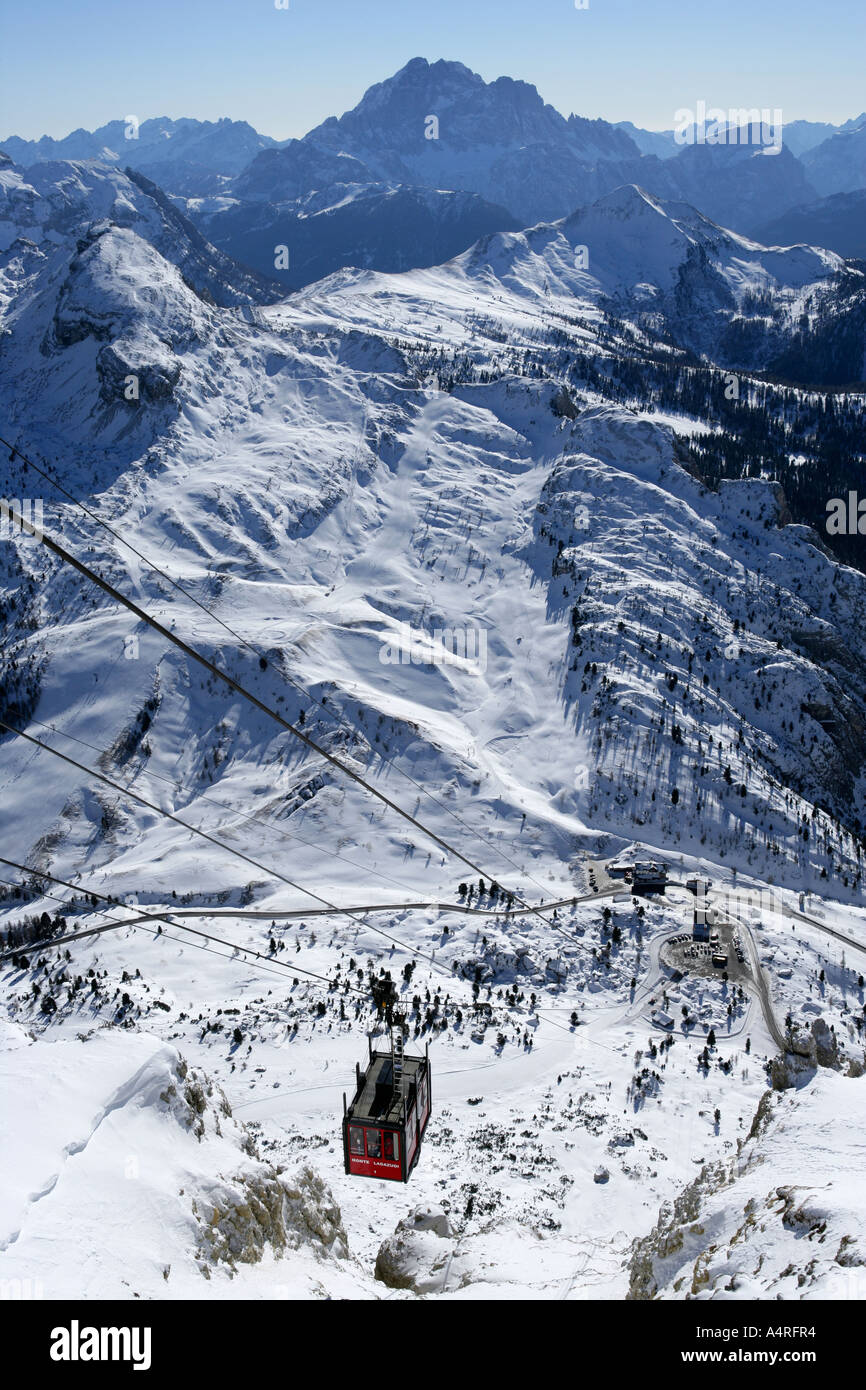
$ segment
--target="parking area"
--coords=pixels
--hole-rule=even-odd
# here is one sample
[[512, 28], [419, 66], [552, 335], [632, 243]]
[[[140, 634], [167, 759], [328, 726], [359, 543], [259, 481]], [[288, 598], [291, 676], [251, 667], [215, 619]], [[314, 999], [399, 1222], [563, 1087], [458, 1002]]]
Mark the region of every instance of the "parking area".
[[669, 939], [661, 949], [660, 958], [663, 965], [678, 973], [711, 976], [726, 975], [732, 982], [752, 980], [749, 959], [741, 928], [731, 923], [717, 923], [709, 928], [709, 940], [695, 940], [691, 932], [683, 932]]

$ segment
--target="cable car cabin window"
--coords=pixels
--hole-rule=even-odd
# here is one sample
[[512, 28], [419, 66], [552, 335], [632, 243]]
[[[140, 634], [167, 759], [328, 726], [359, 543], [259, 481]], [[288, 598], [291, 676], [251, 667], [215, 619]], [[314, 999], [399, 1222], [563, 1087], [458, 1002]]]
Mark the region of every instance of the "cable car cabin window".
[[399, 1136], [391, 1131], [385, 1131], [383, 1136], [384, 1146], [383, 1158], [386, 1160], [399, 1162], [400, 1155], [399, 1144]]
[[419, 1086], [419, 1100], [418, 1104], [419, 1112], [419, 1117], [422, 1123], [427, 1112], [428, 1106], [428, 1090], [426, 1077], [422, 1077]]
[[381, 1131], [377, 1129], [366, 1129], [367, 1149], [367, 1156], [372, 1159], [378, 1159], [381, 1155]]
[[350, 1149], [351, 1153], [357, 1156], [364, 1157], [364, 1129], [358, 1126], [350, 1126], [349, 1131]]

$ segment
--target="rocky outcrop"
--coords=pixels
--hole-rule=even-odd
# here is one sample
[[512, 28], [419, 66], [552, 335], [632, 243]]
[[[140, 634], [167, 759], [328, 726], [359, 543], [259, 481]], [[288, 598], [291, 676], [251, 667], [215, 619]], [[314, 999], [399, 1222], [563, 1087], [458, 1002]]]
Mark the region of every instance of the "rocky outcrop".
[[431, 1205], [417, 1206], [410, 1215], [400, 1221], [393, 1235], [386, 1239], [379, 1248], [374, 1276], [389, 1288], [410, 1290], [416, 1293], [427, 1293], [441, 1290], [448, 1276], [455, 1248], [450, 1222], [443, 1208]]
[[199, 1260], [208, 1263], [225, 1263], [232, 1267], [239, 1263], [257, 1263], [269, 1248], [278, 1255], [306, 1246], [318, 1255], [345, 1258], [348, 1254], [348, 1242], [340, 1211], [329, 1188], [312, 1168], [305, 1166], [291, 1178], [267, 1165], [260, 1165], [257, 1170], [237, 1175], [232, 1180], [212, 1189], [206, 1198], [195, 1199], [193, 1210], [200, 1227]]
[[[862, 1239], [862, 1120], [866, 1094], [862, 1081], [848, 1079], [829, 1067], [814, 1070], [807, 1086], [764, 1094], [749, 1133], [735, 1160], [705, 1168], [674, 1202], [662, 1208], [655, 1228], [631, 1247], [629, 1299], [660, 1298], [702, 1299], [731, 1297], [762, 1299], [863, 1298], [862, 1268], [866, 1263]], [[814, 1050], [833, 1051], [821, 1027], [811, 1039]]]
[[320, 1257], [347, 1258], [348, 1240], [337, 1203], [324, 1180], [307, 1164], [291, 1175], [261, 1159], [251, 1135], [234, 1117], [224, 1092], [205, 1073], [179, 1058], [169, 1083], [158, 1097], [181, 1127], [193, 1133], [200, 1142], [214, 1135], [221, 1138], [231, 1132], [250, 1162], [230, 1176], [200, 1187], [191, 1200], [192, 1214], [197, 1224], [198, 1265], [209, 1278], [209, 1266], [258, 1263], [268, 1250], [277, 1255], [305, 1247]]

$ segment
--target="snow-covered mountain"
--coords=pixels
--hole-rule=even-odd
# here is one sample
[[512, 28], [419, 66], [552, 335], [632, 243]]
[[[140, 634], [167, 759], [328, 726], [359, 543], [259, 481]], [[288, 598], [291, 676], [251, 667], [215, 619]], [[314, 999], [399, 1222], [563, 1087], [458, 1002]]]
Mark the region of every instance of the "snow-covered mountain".
[[617, 128], [624, 130], [634, 142], [642, 154], [652, 154], [661, 159], [670, 158], [679, 153], [681, 146], [676, 142], [674, 129], [670, 129], [662, 131], [649, 131], [636, 126], [631, 121], [621, 121], [616, 123]]
[[[304, 200], [324, 197], [330, 207], [366, 187], [366, 204], [384, 187], [470, 193], [524, 225], [561, 218], [626, 183], [636, 182], [658, 198], [687, 201], [720, 223], [748, 235], [793, 207], [812, 202], [818, 193], [850, 188], [855, 121], [835, 130], [848, 181], [818, 190], [796, 155], [807, 150], [810, 123], [794, 122], [794, 144], [779, 149], [735, 143], [680, 146], [669, 132], [654, 133], [573, 114], [566, 117], [544, 102], [534, 85], [505, 76], [488, 83], [460, 62], [418, 58], [367, 91], [353, 110], [329, 118], [300, 139], [280, 142], [260, 135], [243, 121], [114, 121], [94, 132], [76, 131], [62, 140], [8, 138], [3, 148], [22, 167], [60, 158], [93, 159], [120, 167], [131, 166], [178, 198], [185, 199], [193, 216], [217, 198], [272, 205], [274, 223], [291, 202], [302, 215]], [[397, 209], [391, 239], [406, 264], [412, 247]], [[819, 171], [830, 140], [820, 144], [818, 130], [807, 154]], [[366, 264], [363, 244], [358, 255], [347, 254], [341, 264]], [[254, 235], [250, 264], [259, 266]], [[378, 214], [385, 219], [392, 205], [381, 203]], [[377, 268], [394, 268], [373, 257]], [[242, 216], [263, 217], [247, 209]], [[437, 208], [429, 210], [435, 227]]]
[[289, 202], [245, 201], [237, 199], [190, 200], [186, 207], [212, 243], [243, 264], [278, 279], [287, 291], [303, 287], [347, 266], [396, 271], [441, 264], [492, 231], [517, 230], [520, 224], [508, 211], [485, 201], [478, 194], [371, 182], [360, 184], [336, 184]]
[[[567, 367], [569, 354], [615, 356], [631, 345], [606, 338], [610, 323], [633, 324], [648, 349], [672, 335], [706, 355], [758, 289], [794, 324], [804, 301], [830, 293], [840, 258], [804, 248], [775, 252], [743, 242], [685, 208], [668, 209], [630, 188], [564, 224], [489, 238], [444, 267], [397, 276], [345, 271], [272, 308], [222, 312], [192, 285], [186, 241], [146, 239], [132, 225], [88, 222], [85, 236], [50, 249], [16, 238], [5, 255], [4, 407], [10, 428], [58, 457], [87, 460], [88, 476], [124, 488], [124, 468], [146, 466], [155, 517], [201, 514], [186, 543], [193, 568], [216, 556], [251, 555], [244, 527], [225, 529], [228, 516], [249, 514], [265, 548], [256, 561], [279, 587], [287, 578], [278, 537], [293, 536], [291, 573], [316, 581], [319, 528], [349, 494], [353, 512], [341, 565], [368, 530], [378, 536], [390, 507], [391, 473], [429, 410], [457, 414], [443, 428], [481, 455], [508, 458], [515, 482], [502, 499], [502, 537], [514, 552], [515, 582], [550, 587], [551, 621], [565, 639], [557, 696], [589, 738], [611, 701], [581, 670], [615, 635], [623, 604], [615, 568], [608, 600], [602, 573], [589, 580], [584, 553], [594, 553], [595, 539], [567, 522], [572, 510], [614, 508], [604, 524], [611, 537], [625, 538], [624, 517], [653, 515], [660, 526], [656, 560], [643, 522], [639, 553], [624, 553], [622, 565], [639, 567], [643, 605], [654, 590], [653, 565], [668, 573], [671, 530], [683, 529], [689, 551], [673, 619], [646, 621], [688, 633], [689, 672], [670, 650], [664, 681], [646, 687], [648, 727], [664, 717], [668, 678], [676, 677], [686, 702], [678, 717], [678, 745], [668, 750], [700, 801], [703, 712], [691, 716], [685, 693], [696, 682], [697, 707], [720, 700], [714, 719], [741, 725], [738, 783], [783, 775], [852, 821], [866, 820], [858, 768], [861, 727], [860, 576], [841, 569], [828, 589], [825, 556], [797, 527], [790, 531], [772, 485], [757, 481], [730, 486], [715, 499], [679, 468], [674, 434], [603, 401]], [[246, 455], [246, 438], [262, 435], [265, 461], [272, 429], [293, 439], [294, 468], [248, 487], [236, 468], [228, 513], [216, 458]], [[810, 730], [778, 728], [771, 713], [773, 681], [803, 686], [797, 708], [815, 710]], [[361, 647], [384, 639], [385, 614], [409, 618], [413, 580], [377, 576], [393, 593]], [[717, 654], [729, 645], [733, 616], [751, 632], [747, 666], [734, 681]], [[183, 505], [174, 460], [211, 456], [219, 438], [211, 485], [198, 474]], [[425, 499], [422, 488], [404, 537], [388, 548], [415, 567]], [[643, 660], [657, 664], [665, 647], [643, 657], [637, 638], [636, 669], [616, 698], [624, 711], [644, 688]], [[488, 573], [500, 545], [490, 536], [469, 567]], [[23, 198], [24, 227], [35, 228], [34, 199], [14, 180], [11, 199]], [[763, 811], [739, 797], [738, 815], [757, 835]], [[431, 376], [467, 386], [442, 398], [429, 384]], [[590, 271], [573, 266], [577, 236], [589, 247]], [[669, 825], [670, 812], [649, 805], [641, 820]], [[7, 496], [20, 484], [15, 461], [5, 467]], [[298, 377], [310, 383], [292, 388], [293, 408], [283, 403], [283, 384]], [[648, 302], [659, 317], [654, 337], [641, 321]], [[123, 388], [130, 375], [137, 379], [139, 399], [126, 400]], [[725, 825], [727, 792], [722, 784], [716, 814]], [[430, 591], [420, 609], [435, 613], [440, 601]], [[618, 816], [603, 791], [604, 818]], [[30, 416], [32, 401], [40, 401], [40, 426]], [[734, 592], [742, 592], [742, 611], [731, 612]], [[731, 584], [741, 565], [754, 577]], [[826, 668], [813, 657], [838, 652]], [[743, 369], [767, 365], [760, 354]], [[527, 472], [528, 494], [515, 484]]]
[[356, 107], [339, 118], [332, 117], [306, 134], [303, 142], [317, 148], [348, 154], [363, 161], [377, 177], [433, 187], [471, 190], [507, 206], [526, 222], [563, 211], [551, 185], [556, 173], [564, 186], [601, 160], [633, 158], [640, 153], [627, 135], [605, 121], [592, 121], [572, 115], [567, 119], [543, 101], [533, 85], [504, 76], [489, 84], [461, 63], [414, 58], [394, 76], [370, 88]]
[[[784, 122], [783, 129], [784, 146], [794, 155], [799, 157], [839, 132], [847, 132], [856, 129], [866, 121], [866, 112], [838, 125], [828, 122], [820, 122], [800, 119]], [[678, 153], [681, 147], [677, 142], [674, 130], [653, 131], [642, 129], [628, 120], [615, 123], [631, 137], [643, 154], [656, 154], [661, 158], [669, 158]]]
[[[489, 286], [491, 275], [509, 288], [533, 294], [556, 293], [591, 301], [655, 334], [667, 334], [679, 344], [722, 365], [763, 371], [786, 347], [798, 331], [804, 306], [809, 305], [813, 360], [819, 360], [824, 321], [830, 316], [837, 335], [840, 315], [839, 281], [852, 273], [860, 289], [847, 304], [847, 313], [861, 320], [866, 282], [861, 271], [848, 271], [841, 256], [813, 247], [769, 248], [725, 230], [688, 205], [662, 202], [631, 184], [618, 189], [559, 222], [485, 239], [459, 259], [460, 268]], [[854, 336], [852, 357], [842, 380], [859, 380], [864, 370], [862, 337]]]
[[800, 120], [784, 123], [784, 142], [794, 155], [800, 156], [819, 145], [837, 133], [845, 133], [856, 130], [866, 124], [866, 111], [837, 125], [831, 123]]
[[[431, 187], [472, 191], [508, 209], [524, 224], [558, 219], [625, 183], [637, 182], [659, 197], [686, 200], [723, 224], [749, 234], [757, 224], [815, 195], [798, 161], [785, 149], [764, 160], [753, 146], [675, 146], [675, 158], [661, 157], [636, 143], [622, 126], [572, 115], [566, 119], [544, 102], [533, 85], [504, 77], [488, 84], [461, 63], [415, 58], [391, 78], [370, 88], [356, 108], [311, 130], [299, 143], [325, 155], [325, 168], [346, 156], [363, 164], [377, 178]], [[262, 191], [261, 172], [293, 169], [303, 159], [309, 178], [316, 163], [293, 149], [259, 156], [254, 166], [257, 191]]]
[[3, 150], [18, 164], [26, 168], [45, 162], [94, 160], [122, 169], [131, 165], [170, 192], [186, 196], [215, 194], [227, 179], [241, 172], [261, 151], [279, 146], [279, 142], [258, 133], [248, 123], [225, 118], [212, 123], [191, 119], [152, 118], [140, 121], [133, 115], [120, 120], [114, 120], [92, 132], [80, 129], [59, 140], [44, 136], [38, 140], [25, 140], [13, 135], [3, 141]]
[[0, 248], [11, 282], [7, 293], [14, 294], [15, 277], [38, 268], [38, 273], [67, 261], [79, 238], [105, 226], [132, 231], [164, 255], [198, 294], [222, 306], [266, 302], [280, 295], [280, 284], [239, 266], [207, 242], [158, 187], [133, 171], [121, 172], [103, 164], [87, 161], [34, 164], [26, 173], [7, 160], [0, 160]]
[[[863, 299], [857, 271], [828, 251], [762, 247], [630, 186], [560, 222], [487, 237], [444, 265], [395, 274], [347, 269], [269, 304], [138, 176], [70, 164], [2, 170], [0, 431], [137, 547], [137, 556], [3, 450], [0, 495], [43, 497], [47, 530], [432, 830], [438, 845], [31, 541], [17, 536], [0, 546], [0, 719], [61, 751], [79, 767], [6, 732], [0, 739], [2, 856], [34, 871], [3, 870], [0, 923], [17, 955], [4, 963], [3, 1102], [20, 1110], [27, 1078], [53, 1125], [16, 1135], [0, 1254], [2, 1278], [42, 1277], [66, 1296], [74, 1250], [101, 1247], [91, 1224], [66, 1220], [82, 1183], [105, 1186], [130, 1234], [128, 1260], [106, 1259], [89, 1288], [99, 1296], [170, 1293], [275, 1297], [274, 1286], [328, 1294], [627, 1296], [636, 1248], [705, 1166], [735, 1158], [767, 1087], [779, 1035], [814, 1029], [797, 1099], [831, 1108], [830, 1084], [863, 1085], [862, 831], [866, 820], [866, 574], [842, 564], [761, 467], [775, 423], [809, 475], [820, 455], [810, 422], [854, 430], [863, 399], [767, 382], [767, 325], [735, 359], [730, 333], [760, 305], [780, 345], [828, 318], [841, 292]], [[344, 1176], [338, 1122], [371, 1013], [353, 988], [386, 968], [400, 985], [415, 1049], [431, 1041], [436, 1113], [410, 1192]], [[690, 919], [683, 889], [642, 905], [617, 891], [601, 861], [639, 853], [665, 860], [677, 881], [698, 870], [723, 889], [774, 894], [735, 916], [749, 962], [728, 977], [668, 954]], [[94, 892], [123, 899], [125, 927], [65, 948], [29, 946], [43, 931], [105, 918]], [[119, 1197], [112, 1173], [128, 1149], [156, 1157], [143, 1187]], [[696, 460], [720, 448], [746, 453], [742, 475], [710, 487]], [[507, 917], [493, 881], [548, 911]], [[734, 359], [744, 424], [737, 435], [723, 401]], [[387, 911], [312, 917], [312, 907], [374, 903]], [[173, 589], [142, 555], [183, 585], [232, 631]], [[849, 1193], [835, 1207], [841, 1245]], [[796, 1185], [788, 1143], [778, 1167]], [[612, 897], [575, 904], [595, 884]]]

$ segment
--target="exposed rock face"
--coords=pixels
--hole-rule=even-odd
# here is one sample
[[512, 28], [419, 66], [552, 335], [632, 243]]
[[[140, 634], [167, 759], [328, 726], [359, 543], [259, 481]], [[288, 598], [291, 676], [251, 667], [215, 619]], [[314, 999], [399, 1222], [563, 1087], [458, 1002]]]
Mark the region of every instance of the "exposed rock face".
[[838, 1046], [835, 1033], [823, 1018], [816, 1018], [811, 1025], [811, 1033], [815, 1044], [817, 1065], [824, 1067], [836, 1067], [838, 1059]]
[[279, 1255], [304, 1246], [323, 1257], [347, 1258], [348, 1242], [339, 1208], [323, 1179], [307, 1164], [291, 1176], [261, 1160], [251, 1134], [233, 1118], [231, 1108], [222, 1090], [203, 1072], [179, 1058], [169, 1083], [158, 1097], [182, 1128], [192, 1132], [200, 1142], [213, 1135], [223, 1138], [223, 1131], [235, 1131], [237, 1141], [250, 1160], [239, 1172], [199, 1190], [192, 1200], [192, 1214], [198, 1224], [199, 1265], [207, 1276], [210, 1264], [257, 1263], [269, 1249]]
[[562, 386], [555, 394], [551, 401], [551, 408], [555, 416], [575, 420], [578, 415], [578, 411], [566, 387]]
[[448, 1274], [455, 1244], [447, 1215], [441, 1207], [426, 1205], [417, 1207], [411, 1214], [399, 1222], [394, 1234], [383, 1242], [378, 1253], [375, 1269], [375, 1277], [392, 1289], [410, 1289], [417, 1294], [440, 1290]]
[[696, 1258], [705, 1245], [706, 1227], [699, 1219], [704, 1196], [725, 1186], [731, 1177], [729, 1166], [723, 1163], [704, 1165], [695, 1178], [672, 1203], [666, 1203], [661, 1207], [657, 1224], [647, 1237], [635, 1243], [630, 1264], [630, 1283], [627, 1299], [640, 1301], [654, 1298], [668, 1277], [691, 1258]]
[[834, 1031], [821, 1016], [814, 1019], [808, 1032], [801, 1029], [789, 1030], [787, 1051], [773, 1060], [771, 1067], [771, 1082], [774, 1090], [785, 1090], [804, 1083], [819, 1067], [839, 1069], [840, 1061], [838, 1041]]
[[304, 1165], [294, 1177], [281, 1179], [285, 1195], [284, 1216], [288, 1230], [300, 1239], [311, 1243], [318, 1240], [325, 1251], [344, 1258], [348, 1252], [348, 1240], [342, 1222], [341, 1212], [327, 1184], [309, 1165]]
[[[157, 403], [170, 400], [181, 376], [181, 368], [178, 362], [167, 358], [154, 364], [141, 360], [141, 354], [133, 348], [124, 354], [123, 342], [104, 344], [97, 355], [97, 369], [101, 385], [100, 396], [107, 405], [115, 405], [125, 400]], [[135, 395], [128, 395], [131, 389]]]
[[774, 1091], [783, 1091], [797, 1086], [814, 1074], [816, 1063], [813, 1039], [808, 1038], [808, 1050], [793, 1052], [789, 1051], [774, 1058], [771, 1064], [770, 1074], [771, 1084]]
[[[863, 1245], [862, 1124], [866, 1095], [863, 1080], [851, 1080], [828, 1068], [813, 1071], [808, 1086], [763, 1095], [749, 1135], [736, 1159], [706, 1167], [672, 1204], [665, 1204], [652, 1231], [633, 1245], [628, 1299], [741, 1297], [766, 1299], [863, 1297], [866, 1250]], [[829, 1047], [823, 1028], [818, 1030], [822, 1050]]]
[[269, 1245], [278, 1255], [305, 1246], [312, 1247], [317, 1254], [345, 1258], [348, 1253], [348, 1243], [339, 1208], [322, 1179], [307, 1165], [290, 1179], [264, 1164], [258, 1171], [245, 1173], [210, 1191], [208, 1201], [198, 1201], [194, 1210], [200, 1225], [200, 1253], [208, 1262], [257, 1263]]

